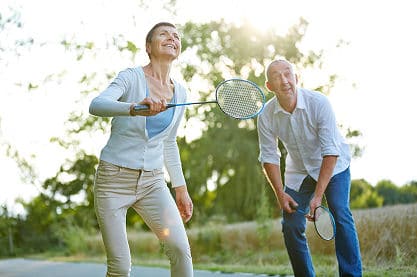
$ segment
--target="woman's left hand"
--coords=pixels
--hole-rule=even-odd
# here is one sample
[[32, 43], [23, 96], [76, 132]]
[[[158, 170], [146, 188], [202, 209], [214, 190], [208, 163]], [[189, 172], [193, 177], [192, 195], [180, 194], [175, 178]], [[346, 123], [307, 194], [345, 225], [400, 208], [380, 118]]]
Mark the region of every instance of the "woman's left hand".
[[186, 185], [178, 187], [175, 188], [176, 199], [176, 203], [182, 218], [185, 223], [187, 222], [191, 219], [193, 211], [193, 204], [191, 199], [188, 193]]

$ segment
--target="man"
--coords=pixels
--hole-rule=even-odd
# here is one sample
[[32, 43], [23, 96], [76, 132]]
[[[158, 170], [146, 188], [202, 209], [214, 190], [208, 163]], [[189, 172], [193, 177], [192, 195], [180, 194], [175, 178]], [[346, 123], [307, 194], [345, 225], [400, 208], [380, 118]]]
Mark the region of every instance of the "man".
[[[358, 238], [352, 215], [349, 206], [350, 180], [350, 150], [337, 128], [334, 112], [326, 96], [320, 93], [297, 87], [298, 79], [291, 64], [285, 60], [275, 60], [269, 64], [266, 70], [266, 88], [276, 95], [266, 105], [263, 112], [258, 118], [258, 132], [260, 148], [260, 154], [259, 159], [262, 164], [265, 174], [283, 211], [282, 229], [285, 243], [295, 276], [306, 277], [315, 275], [311, 257], [305, 235], [306, 219], [314, 221], [313, 213], [314, 209], [321, 204], [325, 195], [330, 210], [334, 215], [336, 226], [335, 244], [340, 276], [362, 276], [362, 269]], [[282, 142], [288, 152], [285, 171], [285, 188], [283, 188], [284, 182], [281, 178], [280, 165], [280, 154], [278, 150], [278, 140]]]

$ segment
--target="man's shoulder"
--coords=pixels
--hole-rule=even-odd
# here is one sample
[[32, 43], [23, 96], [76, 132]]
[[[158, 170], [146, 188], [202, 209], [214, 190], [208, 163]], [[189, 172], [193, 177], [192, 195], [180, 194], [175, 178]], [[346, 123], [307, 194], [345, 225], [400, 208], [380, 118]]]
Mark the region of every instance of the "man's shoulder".
[[304, 95], [307, 97], [316, 97], [320, 98], [322, 97], [326, 97], [325, 94], [319, 91], [307, 89], [305, 88], [299, 87], [298, 90], [299, 91]]
[[303, 97], [306, 103], [312, 103], [310, 102], [316, 103], [320, 103], [327, 102], [328, 98], [327, 97], [324, 93], [318, 91], [310, 90], [303, 88], [299, 88], [298, 91], [300, 92], [301, 96], [302, 97]]
[[267, 113], [272, 112], [278, 107], [276, 106], [278, 106], [276, 97], [275, 96], [273, 97], [266, 102], [262, 113], [267, 112]]

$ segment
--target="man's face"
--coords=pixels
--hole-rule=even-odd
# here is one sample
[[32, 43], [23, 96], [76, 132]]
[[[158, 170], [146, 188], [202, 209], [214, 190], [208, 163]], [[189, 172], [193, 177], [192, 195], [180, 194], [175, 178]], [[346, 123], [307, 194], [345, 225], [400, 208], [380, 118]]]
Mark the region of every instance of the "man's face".
[[268, 73], [268, 80], [266, 84], [268, 89], [276, 94], [276, 96], [280, 98], [291, 97], [296, 95], [296, 91], [297, 79], [290, 64], [285, 61], [276, 61], [269, 66]]

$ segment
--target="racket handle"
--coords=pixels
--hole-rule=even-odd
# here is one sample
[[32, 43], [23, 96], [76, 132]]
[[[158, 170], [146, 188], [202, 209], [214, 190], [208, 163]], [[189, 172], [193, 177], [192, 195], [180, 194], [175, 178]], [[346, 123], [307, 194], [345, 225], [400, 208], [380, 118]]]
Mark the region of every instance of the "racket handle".
[[298, 204], [290, 202], [292, 203], [289, 204], [292, 210], [296, 211], [298, 207]]
[[[142, 111], [149, 110], [149, 106], [148, 105], [138, 104], [134, 106], [133, 109], [135, 111]], [[175, 104], [167, 104], [166, 108], [170, 108], [176, 106]]]
[[135, 105], [133, 108], [134, 111], [148, 110], [149, 108], [150, 107], [146, 105], [142, 105], [138, 104], [139, 105]]

